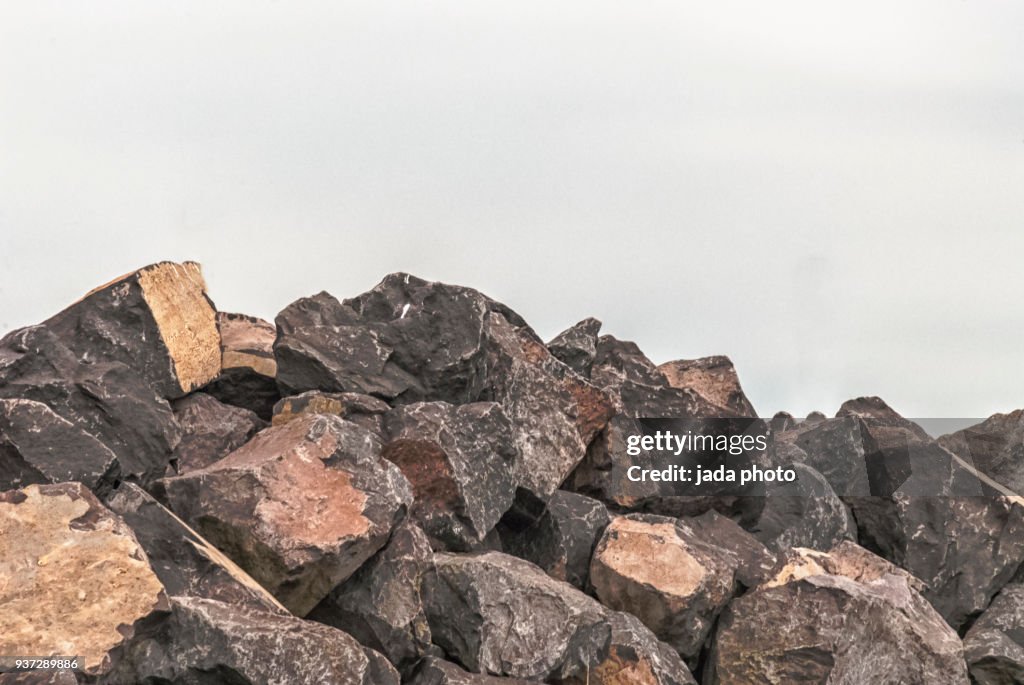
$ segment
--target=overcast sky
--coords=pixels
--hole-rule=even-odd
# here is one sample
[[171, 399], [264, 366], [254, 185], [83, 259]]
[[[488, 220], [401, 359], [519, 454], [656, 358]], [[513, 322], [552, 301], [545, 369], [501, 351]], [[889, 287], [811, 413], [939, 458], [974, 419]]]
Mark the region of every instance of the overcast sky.
[[656, 361], [727, 353], [760, 413], [834, 411], [845, 398], [876, 393], [908, 416], [977, 417], [1024, 406], [1024, 4], [1018, 0], [608, 2], [49, 2], [26, 0], [0, 6], [0, 329], [35, 323], [112, 276], [161, 259], [201, 261], [217, 307], [270, 317], [296, 298], [325, 289], [342, 298], [360, 293], [394, 270], [476, 287], [518, 310], [545, 339], [587, 315], [603, 319], [606, 332], [635, 341]]

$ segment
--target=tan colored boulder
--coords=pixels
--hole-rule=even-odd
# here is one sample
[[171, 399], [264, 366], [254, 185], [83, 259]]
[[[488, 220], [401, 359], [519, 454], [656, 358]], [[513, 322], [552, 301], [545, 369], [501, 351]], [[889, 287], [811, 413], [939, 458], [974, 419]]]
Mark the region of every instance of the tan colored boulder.
[[166, 617], [169, 606], [163, 585], [150, 567], [148, 559], [129, 527], [118, 517], [106, 509], [86, 487], [76, 482], [50, 485], [34, 485], [0, 494], [0, 655], [46, 656], [47, 655], [80, 656], [82, 671], [95, 676], [109, 671], [129, 643], [153, 631]]
[[757, 416], [756, 411], [743, 391], [735, 367], [727, 356], [713, 356], [698, 359], [669, 361], [656, 367], [665, 377], [671, 387], [683, 390], [691, 389], [710, 403], [741, 416]]
[[277, 364], [273, 351], [276, 330], [273, 324], [258, 318], [242, 314], [217, 312], [217, 322], [221, 337], [221, 373], [205, 390], [224, 403], [251, 410], [264, 420], [270, 420], [274, 405], [280, 398], [276, 380]]

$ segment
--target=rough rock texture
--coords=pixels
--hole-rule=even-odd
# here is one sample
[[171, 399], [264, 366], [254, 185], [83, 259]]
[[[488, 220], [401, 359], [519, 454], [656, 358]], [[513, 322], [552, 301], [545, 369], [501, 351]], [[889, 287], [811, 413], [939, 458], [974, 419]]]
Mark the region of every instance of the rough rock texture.
[[591, 565], [591, 581], [599, 600], [612, 609], [627, 611], [636, 616], [659, 637], [689, 660], [697, 656], [718, 615], [733, 595], [741, 567], [746, 585], [753, 585], [764, 577], [774, 562], [766, 550], [746, 533], [712, 512], [712, 520], [685, 521], [656, 516], [630, 515], [613, 519], [598, 544]]
[[44, 656], [53, 655], [81, 656], [83, 671], [94, 676], [109, 672], [126, 646], [157, 628], [169, 609], [163, 586], [150, 567], [145, 554], [127, 524], [103, 507], [85, 486], [74, 482], [49, 485], [36, 485], [0, 493], [0, 608], [0, 655]]
[[380, 458], [380, 444], [370, 432], [334, 416], [312, 415], [260, 432], [252, 441], [209, 467], [158, 482], [158, 494], [183, 518], [278, 598], [293, 614], [304, 615], [386, 543], [392, 528], [401, 520], [411, 502], [410, 486], [397, 467]]
[[515, 495], [518, 452], [515, 445], [512, 426], [499, 404], [486, 402], [455, 406], [439, 401], [401, 406], [385, 417], [386, 441], [382, 456], [399, 467], [411, 484], [415, 499], [411, 514], [429, 536], [450, 549], [466, 551], [480, 544], [512, 504]]
[[1024, 493], [1024, 409], [1004, 414], [995, 414], [983, 422], [939, 438], [938, 442], [972, 466], [1007, 488], [1018, 494]]
[[117, 456], [117, 465], [107, 478], [102, 478], [98, 489], [109, 489], [117, 478], [148, 484], [165, 473], [173, 450], [180, 438], [180, 430], [175, 421], [169, 404], [129, 367], [119, 362], [80, 363], [78, 359], [51, 330], [40, 325], [13, 331], [0, 341], [0, 397], [29, 399], [43, 403], [56, 413], [106, 445]]
[[435, 568], [424, 580], [424, 600], [434, 642], [470, 671], [521, 678], [584, 682], [588, 672], [590, 683], [693, 683], [692, 676], [670, 647], [657, 641], [633, 616], [611, 611], [566, 583], [554, 580], [532, 564], [498, 552], [469, 555], [435, 554]]
[[221, 367], [220, 340], [214, 308], [208, 297], [199, 265], [193, 262], [177, 263], [161, 262], [124, 276], [96, 289], [43, 324], [60, 338], [79, 359], [88, 362], [106, 361], [124, 363], [165, 398], [179, 397], [206, 384], [219, 374]]
[[529, 681], [469, 673], [457, 665], [450, 662], [435, 658], [426, 658], [418, 665], [412, 678], [408, 681], [409, 685], [528, 685]]
[[554, 493], [540, 518], [522, 525], [514, 521], [504, 522], [498, 526], [503, 551], [536, 564], [553, 578], [567, 582], [582, 590], [588, 589], [591, 556], [599, 538], [610, 521], [610, 516], [605, 506], [598, 501], [576, 493], [559, 490]]
[[416, 525], [406, 522], [396, 528], [386, 546], [354, 575], [337, 588], [310, 613], [308, 618], [337, 627], [356, 637], [361, 643], [383, 654], [396, 666], [404, 668], [423, 656], [437, 650], [431, 644], [431, 635], [421, 599], [421, 581], [433, 564], [433, 553], [426, 535]]
[[29, 484], [53, 483], [65, 481], [78, 481], [95, 491], [102, 491], [112, 486], [119, 476], [118, 462], [113, 452], [95, 437], [58, 415], [43, 403], [22, 399], [0, 400], [0, 491], [19, 488]]
[[219, 550], [138, 486], [124, 482], [105, 503], [114, 512], [119, 515], [130, 528], [147, 556], [149, 563], [169, 595], [212, 599], [239, 605], [246, 605], [270, 611], [286, 612], [285, 608], [266, 590]]
[[586, 318], [558, 335], [547, 344], [549, 351], [559, 360], [584, 377], [589, 378], [592, 366], [597, 353], [597, 342], [602, 323], [594, 318]]
[[319, 413], [336, 415], [369, 430], [378, 436], [383, 437], [383, 417], [392, 408], [386, 402], [372, 396], [355, 393], [327, 393], [319, 391], [309, 391], [299, 395], [283, 398], [274, 406], [272, 424], [280, 425], [302, 415]]
[[256, 414], [248, 410], [224, 404], [209, 394], [199, 392], [175, 401], [172, 405], [175, 419], [181, 429], [181, 439], [173, 453], [172, 467], [176, 473], [184, 473], [206, 467], [246, 443], [255, 433], [266, 425]]
[[964, 649], [971, 677], [979, 685], [1007, 685], [1024, 682], [1024, 585], [1016, 583], [1005, 586], [988, 608], [978, 619], [964, 637]]
[[217, 323], [221, 337], [221, 374], [203, 390], [225, 403], [251, 410], [264, 420], [270, 420], [274, 405], [281, 398], [277, 385], [276, 376], [277, 366], [273, 351], [276, 332], [274, 325], [260, 319], [244, 315], [217, 312]]
[[820, 683], [852, 685], [863, 683], [898, 683], [908, 685], [966, 684], [968, 680], [962, 646], [956, 634], [914, 589], [913, 578], [851, 543], [845, 543], [829, 554], [798, 549], [773, 579], [733, 601], [721, 616], [705, 680], [709, 685], [747, 683]]
[[730, 359], [725, 356], [712, 356], [698, 359], [671, 361], [658, 366], [657, 370], [663, 374], [671, 387], [679, 389], [691, 389], [709, 403], [725, 410], [725, 415], [757, 416], [755, 409], [742, 390], [736, 370]]
[[291, 685], [295, 684], [382, 685], [399, 682], [395, 670], [368, 655], [355, 639], [334, 628], [284, 614], [195, 597], [173, 597], [172, 616], [160, 634], [134, 646], [117, 672], [115, 682], [146, 682], [197, 685], [228, 683], [243, 685]]

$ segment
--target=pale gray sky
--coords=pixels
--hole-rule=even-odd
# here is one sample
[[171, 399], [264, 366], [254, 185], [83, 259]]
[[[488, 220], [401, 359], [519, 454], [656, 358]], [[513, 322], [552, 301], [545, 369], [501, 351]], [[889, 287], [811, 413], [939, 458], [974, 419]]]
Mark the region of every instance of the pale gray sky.
[[0, 329], [37, 322], [111, 276], [160, 259], [200, 260], [218, 307], [270, 317], [295, 298], [325, 289], [342, 298], [362, 292], [393, 270], [474, 286], [516, 308], [546, 338], [588, 314], [603, 319], [606, 332], [636, 340], [655, 361], [728, 353], [758, 410], [834, 411], [846, 397], [876, 393], [909, 416], [980, 416], [1024, 406], [1024, 4], [1018, 0], [607, 2], [52, 2], [0, 2]]

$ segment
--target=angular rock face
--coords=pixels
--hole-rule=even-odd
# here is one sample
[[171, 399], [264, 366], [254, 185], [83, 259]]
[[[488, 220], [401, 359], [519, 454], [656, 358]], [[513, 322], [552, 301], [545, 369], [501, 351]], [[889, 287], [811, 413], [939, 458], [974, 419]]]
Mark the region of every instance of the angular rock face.
[[[0, 397], [27, 399], [43, 403], [60, 416], [96, 438], [117, 456], [116, 472], [111, 473], [112, 477], [148, 484], [165, 473], [173, 450], [180, 438], [180, 430], [175, 422], [169, 405], [127, 366], [117, 362], [80, 363], [71, 351], [49, 330], [39, 325], [11, 332], [0, 341]], [[113, 486], [112, 478], [104, 478], [97, 487], [103, 489]]]
[[43, 403], [22, 399], [0, 400], [0, 491], [19, 488], [31, 484], [53, 483], [65, 481], [78, 481], [95, 491], [102, 491], [112, 486], [119, 476], [118, 462], [113, 452], [97, 439], [74, 424], [61, 417]]
[[[615, 518], [607, 528], [594, 553], [591, 568], [591, 580], [598, 598], [610, 608], [629, 612], [636, 616], [661, 639], [673, 647], [685, 658], [691, 659], [697, 656], [719, 613], [733, 596], [741, 569], [747, 584], [753, 585], [773, 565], [770, 557], [760, 544], [733, 524], [713, 514], [717, 520], [694, 522], [677, 521], [666, 517], [634, 515]], [[733, 550], [726, 547], [729, 536], [740, 543]]]
[[515, 493], [518, 452], [515, 446], [512, 426], [500, 405], [493, 403], [478, 403], [456, 406], [441, 402], [429, 402], [401, 406], [385, 417], [386, 442], [383, 451], [383, 457], [397, 465], [412, 485], [415, 501], [412, 508], [412, 515], [428, 535], [451, 549], [466, 551], [481, 543], [512, 504]]
[[337, 627], [355, 637], [363, 644], [383, 654], [398, 667], [405, 668], [420, 658], [437, 650], [431, 643], [431, 636], [421, 597], [422, 578], [433, 565], [433, 553], [426, 535], [414, 524], [406, 522], [395, 529], [387, 546], [362, 567], [356, 574], [337, 588], [308, 615], [309, 619]]
[[74, 482], [49, 485], [36, 485], [0, 493], [0, 608], [0, 655], [57, 655], [80, 656], [86, 673], [95, 676], [108, 672], [128, 645], [157, 629], [169, 609], [163, 586], [148, 564], [147, 558], [128, 525], [103, 507], [85, 486]]
[[283, 614], [194, 597], [173, 597], [172, 616], [161, 635], [133, 647], [112, 682], [154, 682], [188, 685], [196, 683], [237, 683], [245, 685], [280, 685], [334, 683], [341, 685], [384, 685], [389, 682], [398, 683], [398, 675], [394, 670], [368, 655], [355, 639], [336, 629]]
[[1016, 583], [1005, 586], [964, 637], [964, 648], [971, 678], [979, 685], [1001, 685], [1024, 682], [1024, 586]]
[[435, 658], [426, 658], [418, 665], [413, 676], [408, 685], [527, 685], [530, 681], [475, 674], [466, 671], [455, 664]]
[[318, 391], [310, 391], [299, 395], [283, 398], [274, 406], [272, 424], [280, 425], [302, 415], [319, 413], [336, 415], [369, 430], [383, 439], [383, 418], [392, 408], [385, 402], [372, 396], [355, 393], [326, 393]]
[[280, 399], [276, 378], [277, 366], [273, 351], [276, 332], [274, 325], [260, 319], [244, 315], [217, 312], [217, 322], [221, 337], [221, 374], [203, 390], [227, 404], [251, 410], [264, 420], [270, 420], [275, 403]]
[[582, 590], [589, 587], [590, 561], [598, 540], [611, 519], [606, 508], [600, 502], [576, 493], [559, 490], [553, 494], [540, 518], [525, 525], [517, 525], [513, 522], [500, 524], [498, 529], [503, 550], [510, 554], [534, 563], [555, 579], [565, 581]]
[[220, 338], [214, 308], [208, 297], [199, 265], [193, 262], [177, 263], [161, 262], [124, 276], [96, 289], [42, 325], [54, 332], [81, 360], [118, 362], [125, 364], [154, 388], [162, 397], [175, 398], [199, 388], [215, 378], [221, 370]]
[[281, 426], [265, 429], [243, 447], [205, 469], [158, 482], [158, 494], [182, 517], [279, 599], [292, 612], [302, 617], [386, 543], [390, 531], [403, 517], [412, 500], [409, 485], [397, 467], [380, 458], [380, 444], [372, 434], [335, 416], [310, 415]]
[[584, 377], [589, 378], [592, 365], [596, 356], [598, 335], [603, 323], [594, 318], [588, 318], [581, 321], [561, 333], [549, 342], [547, 346], [550, 352], [559, 360]]
[[569, 585], [552, 579], [530, 563], [496, 552], [469, 555], [435, 554], [435, 568], [424, 580], [424, 600], [434, 642], [470, 671], [528, 679], [549, 679], [577, 683], [589, 676], [590, 683], [693, 683], [692, 676], [673, 651], [656, 640], [634, 617], [611, 611]]
[[1015, 493], [1024, 493], [1024, 410], [1019, 410], [1006, 414], [995, 414], [980, 424], [940, 437], [938, 443], [997, 482]]
[[182, 431], [181, 439], [174, 451], [172, 466], [177, 474], [206, 467], [244, 444], [266, 424], [255, 413], [248, 410], [224, 404], [207, 393], [194, 393], [172, 403], [175, 418]]
[[734, 366], [727, 356], [713, 356], [692, 360], [683, 360], [671, 361], [658, 366], [657, 370], [663, 374], [671, 387], [684, 390], [691, 389], [709, 403], [723, 409], [726, 415], [757, 416], [756, 411], [744, 393]]
[[743, 683], [897, 683], [911, 685], [968, 684], [962, 646], [956, 634], [915, 590], [906, 574], [848, 542], [830, 554], [799, 549], [773, 580], [734, 600], [721, 616], [705, 680], [708, 684]]
[[129, 483], [123, 483], [107, 501], [107, 506], [124, 520], [131, 529], [147, 556], [149, 564], [169, 595], [211, 599], [281, 613], [287, 611], [272, 595], [219, 550], [139, 487]]

